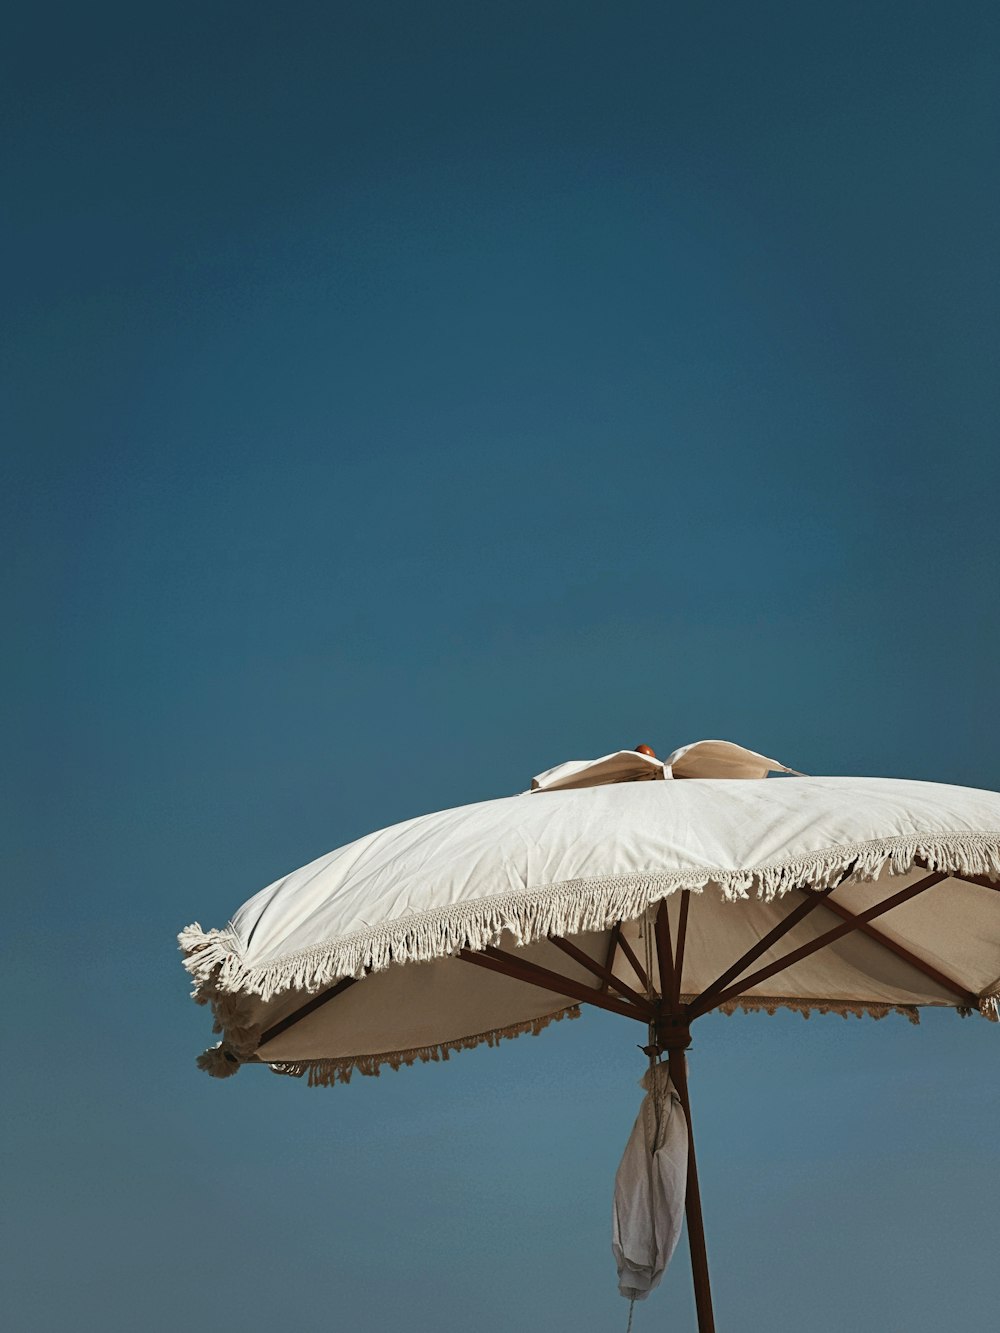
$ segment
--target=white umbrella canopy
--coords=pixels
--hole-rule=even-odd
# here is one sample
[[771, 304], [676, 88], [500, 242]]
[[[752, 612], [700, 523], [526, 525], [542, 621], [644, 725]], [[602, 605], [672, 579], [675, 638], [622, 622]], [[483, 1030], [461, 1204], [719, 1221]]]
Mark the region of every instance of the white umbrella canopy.
[[[531, 792], [426, 815], [371, 834], [296, 871], [255, 894], [221, 931], [191, 926], [179, 936], [198, 1001], [212, 1005], [222, 1040], [198, 1061], [209, 1073], [224, 1077], [250, 1062], [326, 1084], [510, 1036], [536, 1031], [588, 1002], [646, 1025], [652, 1062], [666, 1055], [687, 1128], [690, 1119], [684, 1057], [692, 1020], [713, 1009], [784, 1007], [880, 1017], [896, 1009], [916, 1021], [920, 1006], [946, 1006], [996, 1019], [1000, 981], [1000, 793], [899, 779], [807, 777], [732, 743], [705, 740], [658, 761], [648, 748], [558, 766], [533, 779]], [[713, 1329], [692, 1142], [689, 1146], [688, 1219], [701, 1331]], [[676, 1215], [658, 1224], [661, 1236], [672, 1230]], [[648, 1152], [656, 1152], [658, 1122]]]

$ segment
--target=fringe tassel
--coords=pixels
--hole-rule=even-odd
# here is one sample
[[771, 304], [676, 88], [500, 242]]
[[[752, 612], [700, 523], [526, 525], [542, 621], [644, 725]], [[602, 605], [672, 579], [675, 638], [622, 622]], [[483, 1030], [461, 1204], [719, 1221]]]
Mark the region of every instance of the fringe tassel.
[[199, 1056], [196, 1061], [198, 1068], [216, 1078], [227, 1078], [237, 1073], [241, 1067], [242, 1062], [236, 1054], [228, 1048], [225, 1042], [219, 1042], [216, 1046], [208, 1049]]
[[452, 1053], [484, 1045], [495, 1047], [501, 1040], [512, 1039], [525, 1034], [536, 1035], [552, 1023], [563, 1019], [577, 1019], [580, 1015], [580, 1007], [575, 1005], [559, 1012], [510, 1026], [440, 1044], [387, 1053], [304, 1062], [274, 1062], [269, 1065], [273, 1072], [294, 1077], [308, 1076], [308, 1087], [330, 1087], [338, 1083], [347, 1084], [354, 1072], [378, 1078], [382, 1068], [387, 1066], [394, 1070], [420, 1062], [447, 1061]]
[[826, 1014], [833, 1013], [845, 1018], [852, 1016], [859, 1018], [867, 1016], [876, 1020], [885, 1019], [891, 1012], [905, 1016], [912, 1025], [919, 1025], [920, 1019], [918, 1008], [913, 1005], [898, 1005], [860, 1001], [808, 1001], [787, 997], [758, 997], [750, 996], [736, 999], [719, 1006], [719, 1011], [729, 1016], [738, 1011], [752, 1012], [763, 1011], [772, 1016], [779, 1007], [801, 1014], [803, 1018], [809, 1019], [813, 1013]]
[[918, 859], [931, 870], [1000, 878], [1000, 836], [963, 833], [930, 839], [900, 838], [830, 848], [801, 858], [740, 870], [710, 870], [662, 875], [631, 875], [571, 882], [432, 909], [401, 920], [389, 921], [255, 967], [244, 962], [241, 942], [232, 927], [205, 932], [196, 922], [178, 936], [186, 967], [195, 982], [194, 997], [203, 1003], [225, 993], [244, 992], [261, 996], [264, 1001], [290, 988], [313, 992], [343, 977], [358, 977], [403, 962], [426, 961], [456, 953], [463, 948], [479, 951], [509, 933], [520, 946], [552, 934], [567, 935], [609, 928], [615, 921], [641, 918], [648, 906], [682, 889], [700, 892], [713, 883], [727, 900], [747, 899], [753, 894], [767, 902], [804, 886], [823, 888], [850, 869], [854, 880], [873, 881], [886, 872], [895, 877], [913, 869]]
[[222, 994], [212, 998], [211, 1003], [214, 1019], [213, 1032], [223, 1034], [225, 1046], [241, 1059], [247, 1058], [255, 1052], [259, 1043], [261, 1032], [260, 1025], [250, 1021], [250, 999], [245, 994], [231, 995]]
[[251, 1000], [245, 994], [227, 995], [202, 996], [202, 1003], [210, 1002], [214, 1017], [213, 1032], [221, 1034], [223, 1039], [214, 1047], [208, 1049], [197, 1058], [197, 1066], [215, 1078], [227, 1078], [238, 1072], [241, 1065], [255, 1053], [260, 1041], [261, 1029], [259, 1025], [250, 1021]]
[[213, 929], [205, 932], [196, 921], [184, 929], [177, 937], [180, 948], [184, 956], [183, 964], [195, 982], [192, 998], [199, 1004], [208, 1003], [218, 991], [221, 973], [241, 946], [239, 938], [231, 926], [223, 930]]

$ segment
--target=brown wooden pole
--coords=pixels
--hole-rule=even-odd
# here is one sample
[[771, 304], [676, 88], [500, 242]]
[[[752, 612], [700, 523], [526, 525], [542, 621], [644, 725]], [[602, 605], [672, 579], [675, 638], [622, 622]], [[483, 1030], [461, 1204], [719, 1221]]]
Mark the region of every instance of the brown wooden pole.
[[716, 1333], [711, 1293], [704, 1225], [697, 1169], [697, 1165], [688, 1089], [685, 1047], [677, 1046], [668, 1050], [669, 1075], [680, 1100], [687, 1124], [688, 1136], [688, 1157], [685, 1212], [699, 1333]]
[[655, 1045], [652, 1049], [667, 1052], [669, 1075], [680, 1099], [688, 1130], [688, 1154], [685, 1210], [699, 1333], [715, 1333], [704, 1228], [688, 1090], [685, 1052], [690, 1043], [689, 1007], [682, 1009], [672, 999], [680, 990], [672, 948], [666, 900], [659, 903], [655, 923], [655, 939], [660, 979], [660, 999], [655, 1025]]

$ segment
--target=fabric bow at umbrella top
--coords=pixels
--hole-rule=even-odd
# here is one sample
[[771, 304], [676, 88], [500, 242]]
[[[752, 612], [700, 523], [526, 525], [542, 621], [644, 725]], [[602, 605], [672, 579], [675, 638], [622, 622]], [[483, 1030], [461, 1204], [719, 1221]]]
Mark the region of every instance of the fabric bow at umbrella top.
[[610, 783], [679, 778], [700, 778], [763, 779], [771, 772], [802, 776], [780, 763], [731, 742], [716, 740], [705, 740], [677, 749], [661, 762], [648, 748], [619, 751], [596, 760], [570, 761], [558, 765], [532, 778], [531, 791], [553, 791], [604, 785]]

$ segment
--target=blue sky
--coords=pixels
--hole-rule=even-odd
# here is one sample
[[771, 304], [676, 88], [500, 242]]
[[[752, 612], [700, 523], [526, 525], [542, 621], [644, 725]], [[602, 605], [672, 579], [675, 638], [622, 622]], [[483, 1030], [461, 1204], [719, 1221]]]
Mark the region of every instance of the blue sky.
[[[642, 1061], [622, 1020], [598, 1014], [516, 1043], [325, 1092], [249, 1070], [221, 1085], [194, 1069], [208, 1026], [188, 997], [173, 937], [191, 919], [218, 925], [255, 889], [334, 845], [422, 811], [515, 791], [544, 766], [648, 740], [662, 752], [701, 736], [729, 736], [810, 772], [886, 773], [996, 787], [998, 301], [997, 10], [989, 4], [405, 4], [23, 7], [7, 20], [2, 88], [3, 367], [5, 654], [4, 1211], [5, 1322], [28, 1331], [335, 1326], [494, 1333], [540, 1322], [579, 1333], [625, 1326], [609, 1245], [612, 1176], [636, 1109]], [[995, 1308], [997, 1030], [934, 1014], [921, 1026], [785, 1016], [704, 1019], [691, 1072], [719, 1327], [819, 1333], [980, 1327]], [[635, 1328], [693, 1326], [683, 1258]]]

